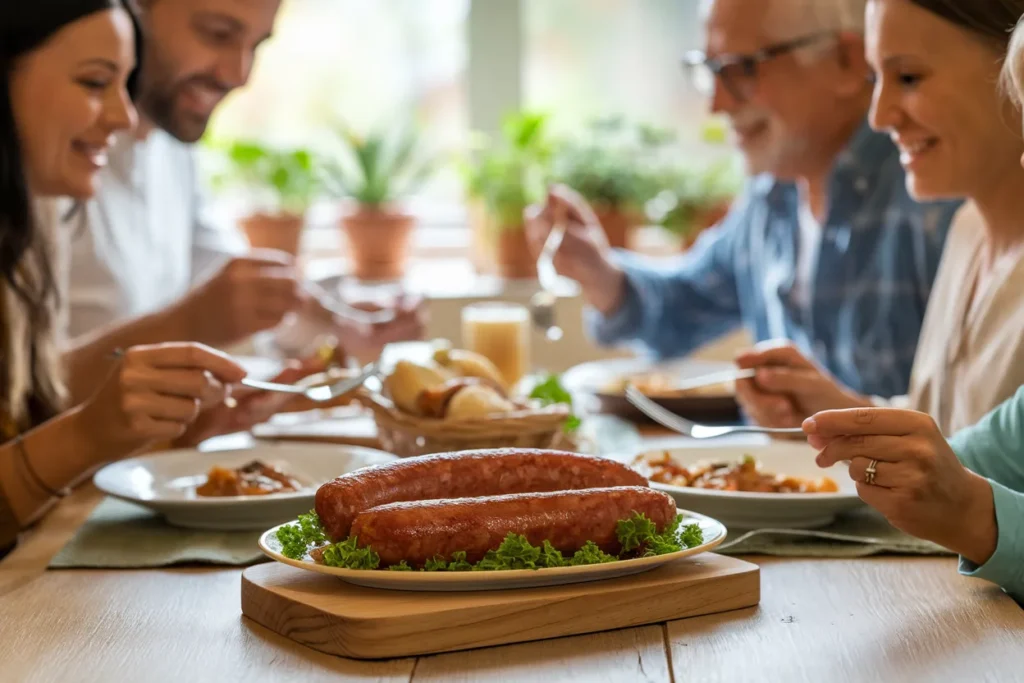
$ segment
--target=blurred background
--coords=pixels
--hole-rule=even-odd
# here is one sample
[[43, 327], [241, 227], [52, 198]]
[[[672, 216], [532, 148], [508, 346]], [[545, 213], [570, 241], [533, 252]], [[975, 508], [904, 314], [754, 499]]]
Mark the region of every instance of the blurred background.
[[[535, 289], [535, 266], [525, 248], [520, 217], [524, 206], [541, 199], [548, 182], [563, 181], [581, 191], [596, 208], [613, 245], [663, 257], [680, 253], [700, 231], [720, 218], [743, 178], [736, 158], [681, 65], [682, 54], [702, 45], [696, 0], [284, 0], [273, 38], [260, 51], [249, 86], [231, 95], [215, 116], [203, 146], [202, 166], [220, 220], [237, 221], [255, 245], [295, 251], [312, 277], [352, 298], [372, 298], [400, 286], [442, 303], [431, 305], [434, 331], [446, 333], [462, 304], [482, 298], [522, 299]], [[565, 315], [579, 320], [572, 283], [565, 282]], [[600, 354], [585, 344], [584, 356]]]

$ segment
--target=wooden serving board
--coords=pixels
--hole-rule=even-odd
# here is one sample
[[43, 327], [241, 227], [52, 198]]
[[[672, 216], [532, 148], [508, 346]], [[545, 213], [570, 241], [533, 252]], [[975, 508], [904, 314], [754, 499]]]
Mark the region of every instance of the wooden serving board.
[[455, 593], [393, 591], [365, 588], [277, 563], [262, 564], [246, 569], [242, 574], [241, 603], [243, 615], [278, 634], [325, 653], [359, 659], [381, 659], [460, 650], [617, 629], [751, 607], [760, 603], [760, 568], [743, 560], [708, 553], [669, 564], [655, 570], [622, 578], [569, 585], [516, 590]]

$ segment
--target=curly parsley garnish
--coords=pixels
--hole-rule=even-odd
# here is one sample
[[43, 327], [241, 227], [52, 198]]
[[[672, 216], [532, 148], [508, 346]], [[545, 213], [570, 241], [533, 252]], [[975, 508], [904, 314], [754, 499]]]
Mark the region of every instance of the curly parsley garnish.
[[297, 523], [280, 527], [276, 533], [276, 537], [282, 545], [282, 555], [295, 560], [301, 560], [311, 547], [317, 547], [329, 542], [316, 512], [312, 510], [307, 514], [299, 514]]
[[[492, 571], [537, 569], [607, 563], [639, 556], [648, 557], [671, 553], [702, 545], [703, 533], [698, 524], [683, 526], [680, 514], [659, 533], [655, 524], [643, 514], [634, 512], [629, 519], [621, 520], [616, 524], [616, 535], [622, 546], [622, 553], [618, 556], [606, 553], [590, 540], [568, 559], [546, 539], [539, 547], [532, 544], [521, 534], [509, 533], [498, 548], [487, 552], [476, 564], [468, 562], [464, 551], [453, 552], [450, 559], [439, 556], [427, 560], [421, 571]], [[336, 544], [330, 544], [315, 513], [300, 516], [298, 523], [282, 527], [276, 534], [283, 546], [282, 554], [294, 559], [302, 559], [312, 546], [323, 546], [322, 560], [325, 565], [351, 569], [376, 569], [380, 567], [380, 557], [369, 547], [359, 547], [356, 536]], [[392, 571], [414, 571], [405, 560], [386, 568]]]
[[[551, 374], [534, 387], [528, 398], [537, 400], [544, 406], [559, 404], [565, 404], [572, 408], [573, 400], [571, 393], [563, 387], [558, 375]], [[581, 419], [573, 413], [567, 419], [563, 428], [568, 433], [575, 432], [580, 427]]]

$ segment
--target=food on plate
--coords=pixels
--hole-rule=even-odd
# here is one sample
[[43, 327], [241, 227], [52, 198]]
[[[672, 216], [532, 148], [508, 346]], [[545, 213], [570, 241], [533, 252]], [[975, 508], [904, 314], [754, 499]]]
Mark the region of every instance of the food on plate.
[[641, 474], [620, 463], [603, 458], [559, 451], [532, 449], [490, 449], [431, 455], [368, 467], [342, 476], [321, 486], [315, 495], [315, 510], [331, 539], [337, 542], [349, 536], [353, 521], [359, 513], [378, 506], [397, 502], [430, 500], [627, 486], [647, 487], [647, 481]]
[[687, 467], [675, 462], [668, 453], [639, 455], [634, 464], [650, 481], [676, 486], [740, 492], [784, 493], [833, 493], [839, 490], [837, 483], [829, 477], [807, 478], [781, 475], [763, 471], [759, 462], [754, 457], [747, 455], [737, 462], [716, 462], [704, 461]]
[[383, 384], [387, 393], [398, 409], [416, 416], [418, 413], [418, 399], [421, 392], [441, 384], [452, 378], [450, 374], [435, 366], [414, 363], [410, 361], [399, 361], [393, 370], [385, 378]]
[[517, 494], [470, 498], [410, 501], [387, 504], [358, 513], [350, 533], [361, 545], [371, 547], [385, 567], [406, 562], [416, 569], [435, 557], [450, 558], [457, 552], [464, 552], [465, 562], [476, 563], [483, 559], [488, 551], [496, 549], [509, 534], [520, 534], [531, 545], [541, 545], [546, 541], [559, 552], [573, 554], [590, 541], [603, 553], [616, 556], [624, 549], [616, 534], [616, 523], [634, 513], [643, 515], [662, 530], [676, 517], [676, 506], [667, 494], [640, 486]]
[[444, 417], [451, 419], [481, 418], [485, 417], [513, 413], [516, 409], [516, 405], [502, 396], [491, 387], [477, 384], [465, 386], [451, 397]]
[[693, 396], [731, 396], [734, 392], [734, 382], [727, 382], [685, 390], [680, 390], [675, 388], [679, 378], [672, 374], [661, 372], [650, 372], [620, 377], [608, 383], [602, 387], [600, 393], [611, 395], [623, 394], [630, 383], [642, 394], [646, 396], [659, 398]]
[[700, 524], [685, 525], [670, 496], [649, 488], [642, 476], [620, 464], [598, 458], [561, 452], [508, 449], [452, 453], [373, 466], [344, 475], [318, 489], [315, 510], [275, 532], [284, 557], [347, 569], [376, 570], [466, 571], [536, 569], [603, 563], [671, 553], [701, 545], [704, 541]]
[[435, 350], [433, 357], [434, 362], [460, 377], [473, 377], [485, 380], [493, 385], [504, 393], [508, 392], [508, 387], [501, 373], [495, 364], [484, 356], [478, 353], [462, 349], [452, 349], [449, 344]]
[[212, 467], [207, 475], [207, 481], [196, 488], [196, 494], [205, 497], [217, 497], [263, 495], [299, 491], [303, 485], [294, 478], [279, 469], [257, 460], [239, 467], [233, 469], [217, 466]]

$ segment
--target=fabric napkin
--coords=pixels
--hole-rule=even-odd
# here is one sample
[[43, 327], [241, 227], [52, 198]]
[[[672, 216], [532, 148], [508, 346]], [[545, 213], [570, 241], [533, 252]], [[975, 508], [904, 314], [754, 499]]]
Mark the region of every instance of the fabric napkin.
[[193, 563], [232, 566], [245, 566], [262, 561], [265, 557], [258, 548], [257, 541], [262, 532], [257, 530], [228, 532], [185, 529], [169, 525], [158, 515], [145, 508], [113, 498], [105, 498], [96, 508], [74, 536], [50, 562], [49, 568], [148, 568]]
[[879, 514], [869, 509], [840, 517], [830, 526], [820, 529], [809, 530], [775, 529], [768, 528], [749, 531], [730, 531], [728, 539], [714, 551], [727, 555], [754, 554], [791, 557], [814, 557], [853, 558], [881, 554], [924, 555], [954, 555], [950, 551], [933, 543], [910, 536], [894, 528]]

